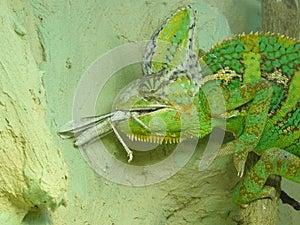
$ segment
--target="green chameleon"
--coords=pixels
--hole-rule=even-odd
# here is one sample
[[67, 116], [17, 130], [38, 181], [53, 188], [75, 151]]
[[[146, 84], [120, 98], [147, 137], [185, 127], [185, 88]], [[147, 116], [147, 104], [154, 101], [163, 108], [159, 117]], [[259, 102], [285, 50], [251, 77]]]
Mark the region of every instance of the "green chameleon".
[[300, 41], [283, 36], [266, 33], [239, 35], [218, 44], [209, 51], [198, 56], [195, 27], [197, 19], [197, 13], [190, 5], [173, 13], [153, 36], [145, 51], [145, 61], [143, 65], [144, 76], [131, 85], [120, 95], [114, 112], [105, 115], [87, 118], [77, 123], [72, 121], [63, 126], [59, 133], [67, 137], [76, 136], [75, 145], [82, 145], [105, 135], [110, 132], [114, 132], [128, 153], [130, 162], [132, 158], [132, 152], [121, 138], [120, 132], [128, 135], [129, 139], [161, 143], [177, 143], [190, 138], [202, 138], [211, 133], [214, 128], [219, 127], [234, 134], [235, 140], [223, 145], [219, 151], [218, 155], [234, 154], [233, 160], [239, 176], [244, 176], [244, 166], [248, 153], [252, 151], [261, 156], [259, 160], [236, 187], [233, 193], [234, 200], [239, 204], [245, 204], [257, 199], [268, 197], [274, 197], [274, 188], [264, 185], [270, 174], [275, 174], [300, 183], [300, 49]]

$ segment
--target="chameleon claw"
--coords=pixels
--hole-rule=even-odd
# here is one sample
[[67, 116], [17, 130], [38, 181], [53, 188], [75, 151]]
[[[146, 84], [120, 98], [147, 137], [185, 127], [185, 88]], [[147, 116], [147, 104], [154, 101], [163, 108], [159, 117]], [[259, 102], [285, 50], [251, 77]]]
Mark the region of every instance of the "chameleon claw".
[[237, 176], [241, 178], [243, 177], [244, 173], [244, 165], [241, 161], [238, 166], [238, 171]]
[[242, 151], [244, 152], [236, 152], [233, 156], [233, 161], [236, 169], [238, 173], [237, 174], [238, 177], [243, 177], [245, 169], [246, 159], [247, 161], [248, 152], [246, 151]]

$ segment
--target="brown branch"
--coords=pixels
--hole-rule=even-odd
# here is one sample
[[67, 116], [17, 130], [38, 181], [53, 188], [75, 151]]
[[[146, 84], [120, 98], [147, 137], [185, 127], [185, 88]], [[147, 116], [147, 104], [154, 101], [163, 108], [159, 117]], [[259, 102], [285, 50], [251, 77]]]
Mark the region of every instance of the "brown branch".
[[[279, 197], [281, 192], [280, 187], [281, 181], [281, 177], [273, 175], [271, 175], [266, 182], [266, 186], [271, 186], [275, 188], [277, 193], [275, 199], [262, 199], [256, 200], [250, 203], [245, 207], [240, 207], [240, 213], [239, 217], [234, 218], [238, 225], [275, 225], [277, 220], [278, 208]], [[259, 159], [259, 156], [254, 153], [250, 153], [247, 160], [246, 167], [246, 171], [249, 171], [253, 166]]]
[[299, 209], [300, 211], [300, 203], [291, 197], [285, 192], [282, 189], [280, 196], [280, 198], [283, 204], [287, 204], [294, 208], [294, 209], [298, 211]]

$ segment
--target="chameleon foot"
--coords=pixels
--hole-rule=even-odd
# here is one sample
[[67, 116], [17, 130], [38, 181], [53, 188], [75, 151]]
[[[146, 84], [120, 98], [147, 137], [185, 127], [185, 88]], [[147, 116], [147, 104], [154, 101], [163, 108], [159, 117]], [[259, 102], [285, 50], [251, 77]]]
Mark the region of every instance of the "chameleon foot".
[[240, 177], [242, 177], [244, 173], [245, 169], [245, 164], [247, 159], [248, 153], [249, 152], [238, 152], [233, 155], [233, 159], [234, 165], [238, 173], [236, 174]]
[[248, 153], [248, 151], [244, 149], [244, 144], [236, 140], [235, 141], [228, 143], [224, 144], [220, 150], [218, 156], [223, 156], [228, 155], [234, 153], [233, 155], [233, 159], [234, 165], [238, 173], [236, 174], [240, 177], [242, 177], [244, 173], [245, 164], [247, 159]]

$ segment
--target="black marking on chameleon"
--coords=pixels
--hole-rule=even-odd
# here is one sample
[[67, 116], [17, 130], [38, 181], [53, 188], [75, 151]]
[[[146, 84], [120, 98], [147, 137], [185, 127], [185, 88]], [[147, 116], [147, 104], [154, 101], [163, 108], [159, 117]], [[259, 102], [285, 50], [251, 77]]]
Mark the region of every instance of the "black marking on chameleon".
[[188, 44], [189, 43], [188, 49], [191, 51], [193, 50], [193, 46], [194, 42], [193, 43], [192, 37], [194, 37], [194, 29], [196, 25], [194, 20], [193, 22], [189, 28], [189, 38], [190, 36], [189, 40]]
[[189, 28], [190, 30], [194, 28], [195, 26], [195, 22], [193, 22]]
[[139, 85], [139, 92], [144, 98], [149, 99], [160, 99], [164, 98], [164, 99], [168, 97], [166, 90], [167, 87], [172, 81], [167, 74], [159, 73], [155, 74], [154, 74], [144, 77], [141, 81]]
[[149, 43], [147, 44], [143, 59], [144, 63], [143, 64], [143, 69], [144, 75], [149, 75], [151, 72], [151, 68], [153, 56], [156, 53], [155, 50], [157, 48], [156, 37], [158, 37], [160, 32], [162, 31], [164, 27], [167, 23], [171, 17], [169, 17], [162, 25], [153, 35], [151, 38]]
[[154, 48], [155, 50], [157, 46], [155, 41], [155, 37], [157, 37], [162, 29], [164, 27], [160, 27], [162, 28], [160, 29], [154, 34], [146, 48], [143, 61], [144, 61], [143, 65], [143, 69], [144, 75], [149, 75], [151, 72], [151, 68], [153, 56], [155, 53]]
[[171, 80], [177, 80], [178, 79], [180, 74], [185, 73], [185, 71], [175, 70], [176, 71], [172, 72], [172, 75], [170, 77]]

